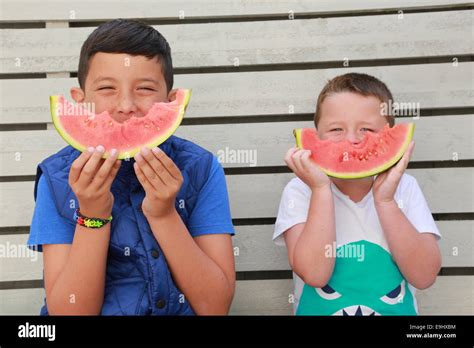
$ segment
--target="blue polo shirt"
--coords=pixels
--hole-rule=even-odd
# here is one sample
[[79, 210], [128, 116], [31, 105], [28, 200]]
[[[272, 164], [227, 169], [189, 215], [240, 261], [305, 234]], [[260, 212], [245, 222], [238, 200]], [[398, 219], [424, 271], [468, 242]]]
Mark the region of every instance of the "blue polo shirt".
[[[234, 235], [235, 231], [232, 222], [229, 205], [225, 178], [223, 169], [217, 159], [214, 156], [211, 169], [206, 183], [201, 190], [196, 204], [187, 224], [188, 230], [193, 237], [209, 234], [227, 234]], [[42, 244], [72, 244], [76, 227], [60, 215], [56, 208], [49, 188], [43, 176], [41, 176], [38, 183], [36, 204], [30, 229], [30, 234], [27, 243], [28, 247], [35, 250], [42, 251]]]

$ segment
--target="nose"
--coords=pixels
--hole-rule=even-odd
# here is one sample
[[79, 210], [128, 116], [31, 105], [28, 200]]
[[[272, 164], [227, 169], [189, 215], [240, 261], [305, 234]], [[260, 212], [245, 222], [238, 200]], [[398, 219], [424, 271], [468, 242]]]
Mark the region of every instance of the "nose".
[[120, 114], [122, 118], [127, 119], [133, 116], [136, 114], [138, 109], [133, 98], [129, 95], [122, 95], [118, 104], [117, 110], [119, 114]]
[[355, 131], [348, 131], [347, 136], [347, 140], [352, 144], [358, 144], [361, 142], [362, 138], [361, 134]]

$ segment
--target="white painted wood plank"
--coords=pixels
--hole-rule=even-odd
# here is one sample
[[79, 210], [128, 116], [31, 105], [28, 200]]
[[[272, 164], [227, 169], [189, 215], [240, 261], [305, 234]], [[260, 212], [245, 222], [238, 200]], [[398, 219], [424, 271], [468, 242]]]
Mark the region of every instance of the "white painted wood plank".
[[442, 256], [442, 267], [474, 267], [474, 221], [470, 220], [465, 221], [437, 221], [436, 223], [442, 236], [439, 245]]
[[[466, 212], [474, 212], [474, 168], [437, 168], [435, 169], [416, 169], [408, 170], [407, 173], [413, 175], [417, 180], [433, 213]], [[277, 213], [282, 191], [290, 179], [294, 177], [293, 174], [264, 174], [260, 175], [237, 175], [227, 176], [227, 180], [231, 205], [231, 209], [234, 218], [246, 218], [275, 217]]]
[[235, 295], [233, 301], [230, 311], [230, 315], [292, 315], [293, 311], [293, 305], [290, 301], [290, 297], [293, 293], [293, 281], [288, 279], [281, 280], [272, 280], [238, 281], [236, 285]]
[[[434, 169], [416, 169], [408, 170], [408, 174], [413, 175], [417, 180], [433, 213], [474, 212], [474, 173], [473, 168], [436, 168]], [[254, 218], [275, 217], [277, 213], [282, 191], [285, 186], [293, 176], [292, 174], [250, 174], [246, 175], [230, 175], [226, 177], [232, 214], [232, 218]], [[23, 226], [30, 226], [34, 207], [33, 190], [34, 182], [1, 182], [0, 187], [0, 227]]]
[[[302, 122], [289, 122], [234, 124], [181, 126], [175, 134], [194, 142], [212, 152], [221, 162], [224, 167], [286, 166], [283, 160], [285, 152], [295, 144], [292, 129], [315, 126], [311, 120]], [[474, 115], [466, 115], [454, 116], [439, 116], [422, 117], [418, 119], [408, 118], [399, 120], [399, 122], [414, 122], [416, 126], [414, 138], [416, 143], [415, 151], [412, 157], [412, 161], [445, 161], [474, 159], [474, 145], [472, 135], [474, 127]], [[4, 131], [0, 139], [0, 176], [32, 175], [36, 174], [36, 165], [43, 159], [55, 153], [67, 145], [52, 126], [53, 130], [43, 131]]]
[[35, 280], [43, 278], [43, 254], [27, 248], [26, 245], [29, 235], [27, 234], [11, 234], [9, 235], [0, 235], [0, 281], [16, 281]]
[[[286, 248], [275, 245], [272, 240], [274, 225], [262, 225], [258, 226], [236, 226], [236, 234], [233, 239], [234, 243], [235, 253], [236, 267], [237, 271], [276, 270], [289, 270], [290, 268], [287, 257]], [[464, 221], [437, 221], [436, 223], [442, 235], [439, 245], [442, 256], [442, 267], [474, 267], [474, 231], [474, 222], [469, 220]]]
[[39, 315], [40, 310], [44, 303], [45, 294], [44, 289], [29, 289], [7, 290], [0, 290], [0, 315]]
[[[175, 76], [175, 88], [193, 88], [193, 95], [189, 105], [186, 117], [217, 117], [263, 115], [287, 115], [303, 113], [314, 113], [317, 96], [328, 79], [349, 72], [362, 72], [376, 76], [386, 83], [392, 91], [397, 102], [412, 103], [419, 103], [420, 108], [434, 108], [474, 106], [474, 91], [471, 84], [474, 79], [473, 62], [459, 63], [456, 67], [449, 63], [358, 68], [256, 72], [236, 73], [190, 74]], [[49, 103], [49, 95], [62, 94], [69, 96], [69, 89], [77, 84], [77, 79], [34, 79], [0, 80], [0, 124], [23, 123], [37, 123], [50, 122]]]
[[[457, 55], [472, 53], [472, 44], [469, 34], [472, 24], [472, 11], [454, 11], [453, 12], [417, 13], [404, 15], [402, 19], [395, 15], [308, 19], [302, 20], [262, 21], [238, 23], [216, 23], [154, 26], [165, 36], [172, 47], [174, 66], [180, 68], [186, 67], [241, 66], [261, 64], [272, 64], [333, 61], [353, 60], [386, 59], [413, 57]], [[87, 28], [43, 29], [8, 29], [0, 30], [0, 73], [49, 72], [77, 72], [80, 49], [86, 38], [96, 28]]]
[[427, 315], [474, 315], [474, 276], [440, 276], [433, 286], [425, 290], [419, 290], [416, 295], [420, 314]]
[[[236, 234], [233, 238], [236, 271], [254, 271], [289, 270], [286, 248], [275, 245], [272, 240], [274, 225], [256, 225], [254, 226], [236, 226]], [[43, 276], [43, 261], [42, 254], [26, 249], [26, 243], [29, 236], [25, 234], [12, 234], [10, 235], [0, 235], [0, 247], [7, 252], [0, 257], [0, 281], [41, 280]], [[474, 267], [474, 228], [474, 221], [438, 221], [437, 225], [442, 235], [439, 245], [441, 250], [443, 267]]]
[[462, 0], [418, 0], [414, 1], [406, 0], [376, 1], [372, 0], [355, 1], [349, 0], [340, 0], [336, 2], [329, 0], [304, 0], [274, 1], [270, 2], [263, 0], [210, 0], [204, 1], [182, 0], [166, 0], [158, 2], [151, 0], [141, 0], [137, 1], [127, 0], [118, 3], [114, 0], [93, 0], [71, 1], [66, 2], [55, 0], [44, 1], [40, 3], [34, 0], [3, 0], [0, 15], [0, 21], [50, 21], [54, 20], [67, 21], [100, 20], [118, 18], [147, 18], [170, 19], [187, 19], [222, 17], [258, 17], [272, 15], [289, 15], [291, 10], [297, 19], [299, 14], [335, 14], [349, 11], [353, 13], [375, 10], [425, 9], [450, 6], [463, 5], [469, 3]]

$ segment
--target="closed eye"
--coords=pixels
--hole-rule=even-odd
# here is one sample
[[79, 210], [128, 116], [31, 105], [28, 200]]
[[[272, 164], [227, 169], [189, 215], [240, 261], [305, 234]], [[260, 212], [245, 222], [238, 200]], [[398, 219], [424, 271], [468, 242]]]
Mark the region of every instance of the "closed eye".
[[321, 298], [328, 300], [334, 300], [342, 296], [328, 284], [327, 285], [321, 288], [315, 288], [316, 291]]
[[380, 298], [380, 300], [388, 304], [393, 305], [403, 302], [403, 299], [405, 295], [405, 280], [403, 279], [401, 283], [395, 288]]
[[145, 90], [156, 91], [155, 89], [148, 87], [141, 87], [137, 89]]
[[99, 90], [113, 89], [113, 87], [109, 86], [106, 86], [98, 88], [98, 90]]

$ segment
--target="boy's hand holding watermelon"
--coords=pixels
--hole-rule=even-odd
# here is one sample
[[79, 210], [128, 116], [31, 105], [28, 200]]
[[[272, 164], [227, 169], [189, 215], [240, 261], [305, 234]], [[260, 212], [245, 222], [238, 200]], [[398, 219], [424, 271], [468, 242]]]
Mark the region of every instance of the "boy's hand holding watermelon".
[[111, 215], [114, 198], [110, 190], [113, 181], [121, 165], [121, 161], [117, 159], [117, 152], [114, 153], [105, 160], [101, 159], [105, 149], [101, 145], [95, 149], [92, 147], [82, 153], [73, 163], [69, 175], [69, 183], [78, 200], [79, 205], [82, 214], [90, 217], [107, 218]]
[[412, 141], [400, 161], [394, 166], [388, 170], [378, 175], [374, 181], [372, 189], [373, 193], [374, 201], [375, 205], [394, 202], [394, 198], [396, 190], [405, 171], [407, 167], [411, 157], [414, 147], [414, 142]]
[[319, 168], [315, 162], [311, 160], [311, 151], [309, 150], [298, 149], [297, 147], [293, 147], [288, 150], [286, 154], [284, 159], [289, 168], [304, 182], [313, 190], [331, 186], [330, 185], [330, 181], [327, 175]]
[[159, 218], [171, 214], [175, 208], [174, 204], [176, 196], [183, 182], [183, 178], [181, 172], [169, 157], [159, 148], [156, 147], [151, 150], [147, 148], [142, 148], [140, 152], [135, 157], [134, 169], [138, 179], [145, 190], [146, 195], [142, 205], [143, 212], [147, 219], [154, 218]]

